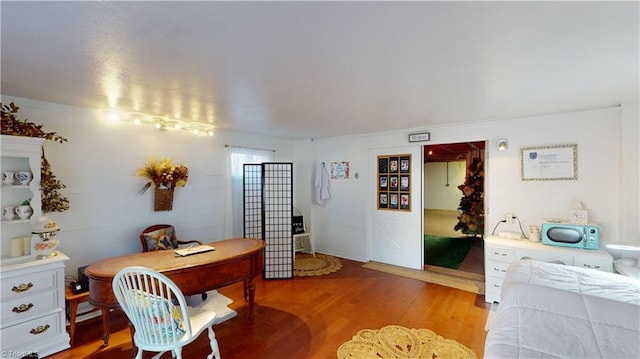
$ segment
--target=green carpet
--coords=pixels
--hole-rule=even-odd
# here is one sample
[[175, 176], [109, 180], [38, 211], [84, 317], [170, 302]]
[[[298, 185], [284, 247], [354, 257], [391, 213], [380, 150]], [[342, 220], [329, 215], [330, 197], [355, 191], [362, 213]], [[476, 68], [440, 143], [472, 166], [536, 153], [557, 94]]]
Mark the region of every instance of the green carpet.
[[474, 242], [475, 238], [471, 237], [452, 238], [432, 235], [424, 235], [424, 264], [453, 269], [458, 269]]

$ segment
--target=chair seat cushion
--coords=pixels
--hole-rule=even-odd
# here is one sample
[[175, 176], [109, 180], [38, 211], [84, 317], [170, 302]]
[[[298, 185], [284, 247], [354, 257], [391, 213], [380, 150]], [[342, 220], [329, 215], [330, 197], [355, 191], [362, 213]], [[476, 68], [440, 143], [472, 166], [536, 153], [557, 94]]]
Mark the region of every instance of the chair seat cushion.
[[175, 234], [175, 229], [172, 225], [171, 227], [164, 228], [149, 232], [143, 234], [146, 241], [148, 250], [151, 251], [159, 250], [172, 249], [178, 248], [178, 243], [177, 238]]
[[139, 308], [150, 314], [148, 318], [148, 324], [157, 340], [166, 341], [167, 339], [171, 341], [174, 337], [176, 338], [184, 334], [186, 331], [184, 327], [184, 321], [178, 308], [167, 299], [137, 290], [135, 292], [136, 303]]

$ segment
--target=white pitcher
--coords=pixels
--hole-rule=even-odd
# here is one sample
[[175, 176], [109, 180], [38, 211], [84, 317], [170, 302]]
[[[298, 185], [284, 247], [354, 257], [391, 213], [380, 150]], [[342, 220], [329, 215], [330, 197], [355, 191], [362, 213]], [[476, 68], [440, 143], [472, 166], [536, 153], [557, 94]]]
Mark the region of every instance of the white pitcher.
[[15, 214], [16, 207], [14, 206], [6, 206], [2, 208], [2, 219], [5, 220], [12, 220], [15, 218], [16, 212]]
[[15, 182], [14, 181], [15, 172], [9, 171], [5, 171], [7, 172], [2, 172], [2, 183], [5, 185], [11, 185]]
[[21, 185], [26, 185], [30, 183], [33, 177], [31, 172], [29, 171], [22, 171], [20, 172], [16, 172], [14, 175], [16, 181]]
[[15, 208], [15, 212], [21, 220], [22, 219], [26, 219], [30, 218], [33, 213], [33, 210], [30, 205], [21, 205]]

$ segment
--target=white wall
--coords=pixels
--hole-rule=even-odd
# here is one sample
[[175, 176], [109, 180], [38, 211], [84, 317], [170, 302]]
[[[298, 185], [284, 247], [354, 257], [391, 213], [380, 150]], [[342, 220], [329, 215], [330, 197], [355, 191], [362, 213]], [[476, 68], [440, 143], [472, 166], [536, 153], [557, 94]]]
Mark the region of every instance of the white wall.
[[464, 183], [466, 174], [466, 161], [452, 161], [450, 162], [432, 162], [424, 164], [424, 187], [423, 191], [424, 203], [424, 208], [428, 209], [457, 210], [463, 193], [457, 188]]
[[[186, 239], [219, 240], [226, 237], [225, 226], [229, 222], [226, 197], [228, 192], [225, 144], [275, 150], [275, 161], [294, 161], [294, 193], [296, 205], [306, 212], [319, 252], [364, 261], [368, 259], [367, 223], [375, 206], [375, 198], [368, 198], [369, 186], [376, 184], [376, 179], [367, 177], [369, 162], [367, 154], [371, 148], [406, 146], [408, 132], [431, 131], [431, 144], [489, 140], [487, 151], [487, 232], [508, 211], [517, 214], [525, 226], [547, 217], [566, 217], [574, 201], [581, 200], [589, 210], [593, 220], [603, 227], [603, 242], [640, 245], [639, 177], [640, 159], [638, 103], [623, 104], [621, 108], [570, 113], [482, 123], [420, 128], [400, 131], [294, 142], [241, 133], [220, 131], [213, 137], [196, 138], [186, 133], [160, 133], [152, 129], [104, 123], [100, 111], [3, 96], [2, 103], [14, 102], [21, 107], [18, 117], [43, 125], [46, 132], [54, 131], [69, 139], [68, 143], [60, 144], [49, 141], [45, 144], [46, 153], [56, 176], [68, 186], [63, 192], [71, 200], [71, 210], [51, 215], [62, 227], [60, 249], [71, 257], [67, 267], [67, 274], [75, 274], [76, 268], [103, 258], [140, 251], [138, 233], [149, 224], [167, 222], [175, 224], [181, 237]], [[578, 143], [579, 181], [543, 182], [520, 182], [520, 146]], [[137, 194], [145, 181], [134, 173], [151, 157], [168, 157], [190, 168], [190, 178], [187, 186], [176, 190], [174, 210], [169, 212], [153, 212], [151, 193]], [[313, 204], [315, 166], [322, 161], [350, 161], [350, 179], [331, 181], [331, 198], [324, 207]], [[495, 140], [509, 138], [509, 151], [495, 151]]]
[[[576, 201], [581, 201], [589, 211], [593, 221], [602, 227], [602, 243], [640, 244], [639, 216], [638, 205], [640, 196], [638, 175], [639, 159], [638, 103], [630, 103], [614, 108], [496, 121], [411, 129], [406, 131], [370, 134], [304, 141], [296, 143], [296, 163], [305, 163], [305, 171], [296, 174], [299, 183], [309, 183], [311, 190], [305, 190], [299, 200], [306, 197], [312, 214], [312, 224], [318, 251], [366, 262], [369, 242], [366, 237], [368, 212], [375, 210], [375, 199], [367, 198], [368, 186], [375, 185], [376, 179], [367, 177], [368, 149], [407, 145], [407, 134], [411, 132], [431, 131], [431, 144], [488, 140], [486, 176], [486, 234], [490, 233], [496, 223], [508, 212], [516, 213], [522, 223], [523, 229], [546, 218], [567, 218], [570, 210]], [[520, 164], [520, 147], [552, 145], [557, 144], [578, 144], [578, 181], [521, 181]], [[360, 172], [360, 179], [331, 180], [332, 198], [323, 207], [312, 204], [314, 165], [322, 161], [351, 161], [352, 173]], [[509, 150], [496, 151], [496, 139], [509, 139]], [[499, 230], [518, 230], [505, 225]]]
[[[60, 240], [59, 249], [71, 258], [66, 267], [67, 274], [76, 274], [76, 268], [108, 257], [140, 251], [139, 232], [148, 225], [159, 223], [175, 224], [179, 238], [213, 241], [227, 238], [230, 221], [227, 198], [229, 186], [227, 178], [227, 153], [225, 144], [275, 150], [275, 161], [292, 161], [293, 142], [248, 134], [220, 131], [213, 137], [194, 136], [185, 132], [160, 132], [151, 127], [139, 127], [122, 123], [109, 123], [103, 120], [101, 111], [40, 102], [27, 99], [2, 96], [2, 103], [15, 102], [20, 108], [17, 118], [43, 125], [44, 132], [56, 132], [70, 141], [63, 144], [45, 140], [45, 152], [54, 173], [68, 187], [60, 192], [70, 199], [70, 210], [48, 214], [57, 221], [61, 231], [56, 238]], [[158, 159], [169, 156], [175, 164], [185, 164], [191, 173], [186, 187], [175, 189], [173, 211], [153, 212], [152, 190], [140, 195], [139, 191], [146, 181], [136, 175], [136, 170], [141, 167], [151, 158]]]

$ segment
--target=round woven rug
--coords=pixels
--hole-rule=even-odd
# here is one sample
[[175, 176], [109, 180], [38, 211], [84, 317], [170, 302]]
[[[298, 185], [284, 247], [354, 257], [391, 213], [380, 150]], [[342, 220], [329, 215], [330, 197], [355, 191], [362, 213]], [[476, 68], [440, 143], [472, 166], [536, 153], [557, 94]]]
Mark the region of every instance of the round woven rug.
[[305, 253], [297, 253], [294, 264], [294, 270], [293, 272], [295, 276], [318, 276], [335, 272], [342, 268], [342, 264], [338, 258], [327, 255], [315, 253], [315, 256]]
[[360, 331], [349, 341], [342, 344], [337, 351], [337, 358], [342, 359], [367, 358], [394, 359], [430, 359], [461, 358], [477, 359], [476, 354], [465, 346], [451, 339], [446, 339], [427, 329], [409, 329], [401, 326], [391, 325], [377, 330], [365, 329]]

